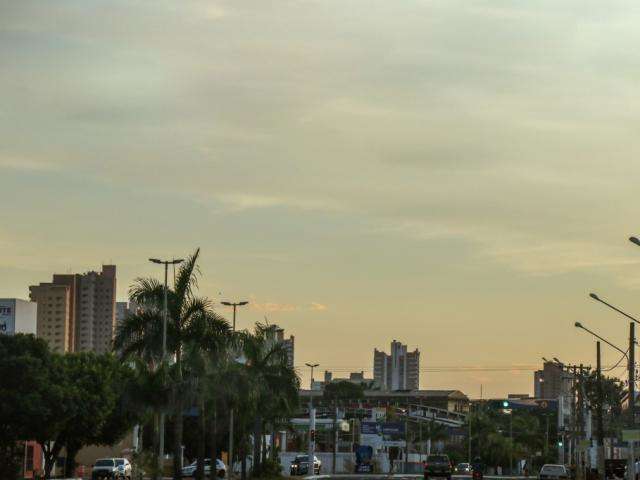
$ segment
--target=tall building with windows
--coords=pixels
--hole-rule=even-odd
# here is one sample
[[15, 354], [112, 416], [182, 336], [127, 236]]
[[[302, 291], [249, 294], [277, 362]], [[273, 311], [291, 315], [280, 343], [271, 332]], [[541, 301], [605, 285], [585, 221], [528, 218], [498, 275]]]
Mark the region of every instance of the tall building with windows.
[[51, 283], [41, 283], [36, 286], [30, 286], [30, 299], [37, 304], [37, 337], [46, 340], [52, 350], [57, 353], [73, 352], [75, 347], [73, 342], [74, 336], [74, 321], [72, 315], [71, 290], [68, 285]]
[[407, 346], [393, 339], [390, 348], [390, 354], [374, 349], [374, 360], [373, 358], [374, 381], [381, 386], [382, 389], [391, 391], [404, 390], [419, 390], [419, 373], [420, 353], [418, 349], [409, 352]]
[[289, 338], [285, 338], [284, 329], [275, 324], [270, 326], [273, 341], [283, 344], [284, 347], [287, 353], [288, 364], [292, 369], [294, 366], [294, 352], [295, 338], [292, 334]]
[[30, 299], [38, 304], [38, 335], [47, 340], [54, 350], [59, 352], [92, 351], [99, 353], [110, 351], [116, 323], [115, 295], [116, 291], [116, 265], [104, 265], [101, 272], [94, 271], [83, 274], [54, 274], [52, 283], [43, 283], [30, 287]]

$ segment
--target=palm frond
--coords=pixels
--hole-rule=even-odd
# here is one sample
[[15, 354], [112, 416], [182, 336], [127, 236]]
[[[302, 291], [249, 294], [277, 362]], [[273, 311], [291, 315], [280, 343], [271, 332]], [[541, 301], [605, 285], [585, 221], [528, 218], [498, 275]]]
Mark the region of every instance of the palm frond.
[[164, 285], [158, 280], [154, 278], [136, 278], [131, 286], [129, 290], [129, 296], [130, 300], [141, 306], [144, 309], [161, 309], [163, 305], [164, 291]]
[[182, 311], [182, 302], [193, 296], [193, 292], [198, 286], [197, 274], [199, 274], [199, 269], [197, 265], [197, 262], [201, 248], [197, 248], [194, 253], [189, 256], [180, 266], [174, 288], [177, 304], [178, 302], [177, 309]]

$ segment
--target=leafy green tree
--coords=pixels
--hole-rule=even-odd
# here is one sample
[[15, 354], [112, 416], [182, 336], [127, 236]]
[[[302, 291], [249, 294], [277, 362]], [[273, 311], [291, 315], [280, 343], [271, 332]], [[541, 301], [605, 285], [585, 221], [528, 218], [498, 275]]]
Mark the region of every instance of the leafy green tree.
[[0, 436], [8, 442], [17, 441], [35, 440], [42, 446], [45, 459], [45, 475], [49, 476], [55, 460], [64, 445], [50, 445], [48, 441], [56, 437], [63, 428], [67, 419], [65, 408], [66, 395], [64, 377], [60, 357], [51, 353], [45, 341], [32, 335], [17, 334], [13, 336], [0, 335], [0, 399]]
[[127, 407], [127, 391], [129, 383], [133, 381], [133, 370], [128, 366], [123, 364], [114, 356], [110, 354], [99, 355], [89, 352], [65, 354], [61, 359], [64, 371], [65, 391], [65, 409], [66, 423], [55, 439], [55, 444], [59, 443], [66, 447], [66, 458], [65, 473], [71, 476], [75, 468], [75, 456], [80, 449], [87, 445], [111, 445], [122, 439], [138, 420], [134, 410]]

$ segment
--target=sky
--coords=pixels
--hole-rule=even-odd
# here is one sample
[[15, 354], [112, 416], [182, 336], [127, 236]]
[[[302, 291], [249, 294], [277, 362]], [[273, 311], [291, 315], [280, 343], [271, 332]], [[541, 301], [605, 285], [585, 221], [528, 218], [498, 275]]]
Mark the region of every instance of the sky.
[[[627, 340], [627, 321], [587, 298], [592, 291], [627, 311], [640, 313], [640, 251], [626, 237], [640, 233], [637, 199], [640, 106], [639, 3], [631, 1], [331, 0], [127, 1], [58, 0], [54, 2], [0, 0], [0, 297], [28, 297], [28, 285], [49, 280], [52, 273], [83, 272], [114, 262], [118, 268], [118, 298], [124, 300], [135, 277], [162, 275], [147, 257], [182, 257], [201, 247], [200, 294], [215, 300], [250, 300], [250, 306], [239, 312], [238, 327], [245, 328], [266, 318], [296, 337], [296, 361], [305, 385], [310, 379], [305, 362], [316, 362], [339, 377], [360, 369], [371, 375], [373, 348], [388, 350], [393, 338], [421, 351], [421, 388], [457, 388], [471, 396], [497, 397], [510, 393], [533, 393], [533, 371], [544, 356], [571, 362], [594, 364], [595, 344], [572, 325], [577, 320], [622, 346]], [[619, 361], [616, 350], [603, 350], [605, 365]]]

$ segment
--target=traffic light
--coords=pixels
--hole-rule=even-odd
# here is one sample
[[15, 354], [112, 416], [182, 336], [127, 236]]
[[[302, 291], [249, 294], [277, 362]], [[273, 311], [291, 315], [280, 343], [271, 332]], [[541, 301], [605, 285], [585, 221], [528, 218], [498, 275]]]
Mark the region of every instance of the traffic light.
[[509, 408], [509, 402], [505, 400], [505, 401], [502, 402], [502, 405], [504, 409]]

